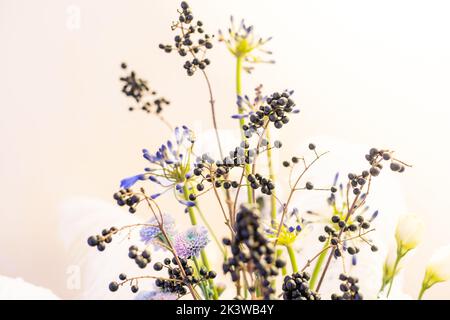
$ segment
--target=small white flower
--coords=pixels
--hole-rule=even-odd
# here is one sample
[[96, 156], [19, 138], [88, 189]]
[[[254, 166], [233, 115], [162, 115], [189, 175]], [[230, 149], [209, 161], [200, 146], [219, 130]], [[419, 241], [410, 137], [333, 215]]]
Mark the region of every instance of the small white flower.
[[430, 260], [426, 268], [426, 273], [425, 277], [428, 281], [429, 284], [433, 284], [450, 280], [450, 243], [449, 245], [441, 247], [435, 251]]
[[405, 253], [415, 248], [421, 242], [423, 235], [424, 227], [423, 223], [421, 219], [415, 215], [409, 214], [400, 217], [396, 229], [395, 237], [397, 242], [398, 250]]

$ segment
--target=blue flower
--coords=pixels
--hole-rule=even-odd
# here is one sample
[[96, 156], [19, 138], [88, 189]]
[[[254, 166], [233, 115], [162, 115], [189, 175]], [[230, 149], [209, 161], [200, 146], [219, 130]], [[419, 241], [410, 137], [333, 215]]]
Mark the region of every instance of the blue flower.
[[[147, 148], [142, 150], [143, 157], [151, 164], [144, 169], [144, 173], [133, 176], [122, 180], [120, 184], [120, 188], [131, 188], [138, 180], [148, 180], [164, 189], [158, 191], [151, 195], [151, 199], [155, 199], [174, 188], [179, 192], [181, 192], [180, 186], [196, 178], [191, 171], [192, 163], [191, 158], [192, 150], [192, 146], [195, 140], [193, 132], [186, 126], [175, 127], [174, 134], [175, 138], [166, 142], [159, 147], [155, 153], [151, 153]], [[179, 201], [184, 205], [190, 207], [196, 205], [189, 201]]]
[[[161, 236], [161, 231], [158, 226], [159, 225], [154, 217], [147, 222], [148, 226], [144, 226], [140, 231], [141, 242], [142, 240], [146, 244], [150, 243]], [[175, 227], [175, 222], [173, 218], [168, 214], [163, 214], [163, 227], [166, 233], [170, 236], [174, 235]]]
[[121, 180], [120, 184], [120, 188], [122, 188], [126, 189], [132, 187], [137, 181], [141, 180], [145, 180], [145, 175], [143, 174], [137, 174], [139, 175], [132, 176]]
[[[255, 34], [253, 26], [247, 26], [243, 19], [236, 29], [233, 17], [230, 17], [231, 26], [228, 29], [228, 35], [224, 35], [220, 29], [219, 32], [219, 41], [223, 41], [226, 45], [229, 51], [236, 57], [241, 59], [248, 64], [261, 63], [274, 63], [274, 60], [268, 60], [261, 57], [263, 55], [271, 55], [272, 52], [264, 48], [265, 44], [272, 39], [270, 38], [262, 39]], [[244, 70], [250, 73], [252, 67], [244, 65]]]

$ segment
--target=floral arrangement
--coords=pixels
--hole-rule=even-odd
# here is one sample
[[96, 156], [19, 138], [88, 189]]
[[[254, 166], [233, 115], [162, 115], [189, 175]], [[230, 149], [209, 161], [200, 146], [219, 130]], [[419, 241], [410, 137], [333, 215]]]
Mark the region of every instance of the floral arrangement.
[[[266, 299], [307, 300], [329, 299], [340, 300], [361, 300], [364, 296], [357, 278], [348, 272], [346, 264], [355, 264], [361, 250], [375, 252], [379, 249], [370, 237], [375, 230], [371, 225], [378, 215], [378, 211], [368, 213], [367, 200], [378, 176], [387, 168], [394, 173], [403, 173], [410, 165], [398, 159], [394, 151], [383, 148], [371, 148], [365, 156], [367, 167], [348, 174], [341, 184], [337, 174], [332, 185], [316, 187], [312, 181], [304, 181], [305, 173], [327, 154], [311, 143], [308, 147], [310, 154], [305, 156], [291, 156], [281, 163], [288, 173], [289, 189], [286, 200], [278, 196], [279, 183], [274, 170], [273, 150], [282, 148], [282, 141], [271, 139], [271, 131], [283, 129], [299, 114], [293, 91], [287, 90], [264, 93], [262, 86], [257, 87], [253, 99], [243, 92], [241, 83], [243, 72], [250, 73], [258, 63], [274, 63], [266, 47], [270, 39], [258, 38], [253, 28], [242, 21], [236, 26], [233, 18], [227, 32], [218, 32], [218, 41], [223, 43], [236, 60], [236, 112], [230, 116], [236, 120], [241, 136], [241, 143], [231, 150], [224, 150], [215, 113], [215, 101], [207, 70], [211, 63], [207, 56], [213, 45], [215, 37], [207, 33], [202, 22], [195, 19], [190, 7], [184, 0], [178, 10], [178, 19], [170, 25], [175, 34], [173, 44], [160, 44], [158, 48], [167, 53], [177, 53], [184, 61], [183, 68], [188, 76], [199, 74], [207, 83], [210, 108], [219, 157], [215, 159], [208, 153], [198, 154], [196, 150], [196, 135], [187, 125], [173, 127], [163, 114], [170, 101], [161, 96], [133, 71], [120, 79], [123, 83], [122, 92], [135, 103], [130, 111], [139, 109], [156, 116], [174, 132], [173, 138], [164, 143], [154, 153], [144, 148], [142, 155], [148, 166], [140, 173], [123, 179], [114, 197], [117, 205], [128, 208], [130, 215], [141, 209], [150, 215], [147, 222], [105, 229], [98, 235], [89, 236], [87, 243], [102, 252], [110, 242], [122, 233], [139, 232], [140, 243], [129, 246], [128, 256], [140, 268], [149, 270], [147, 275], [134, 277], [122, 273], [108, 285], [113, 292], [128, 284], [137, 299], [152, 300], [171, 300], [185, 297], [197, 300], [221, 299], [227, 291], [236, 299]], [[378, 296], [388, 297], [405, 256], [419, 244], [423, 230], [422, 222], [415, 216], [408, 215], [399, 220], [395, 235], [397, 249], [386, 258]], [[444, 247], [438, 251], [426, 269], [419, 300], [435, 284], [450, 279], [450, 248]], [[325, 194], [330, 213], [323, 219], [315, 219], [312, 212], [301, 213], [291, 202], [295, 193], [319, 191]], [[323, 231], [316, 240], [322, 243], [321, 250], [309, 258], [305, 265], [298, 265], [295, 247], [300, 240], [300, 236], [310, 224], [320, 225]], [[159, 197], [170, 196], [178, 203], [192, 226], [184, 230], [179, 230], [175, 219], [158, 204]], [[342, 260], [342, 271], [338, 276], [340, 284], [331, 296], [321, 297], [321, 289], [333, 260]], [[202, 197], [211, 193], [218, 203], [219, 211], [212, 210], [206, 215], [201, 208]], [[210, 216], [217, 214], [214, 219], [222, 219], [229, 235], [221, 239], [216, 235], [215, 226], [209, 225]], [[222, 259], [222, 270], [214, 270], [207, 254], [213, 250], [219, 252]], [[153, 261], [154, 250], [162, 249], [166, 257], [161, 261]], [[263, 168], [258, 159], [263, 157], [267, 160]], [[126, 72], [128, 66], [123, 62], [121, 68]]]

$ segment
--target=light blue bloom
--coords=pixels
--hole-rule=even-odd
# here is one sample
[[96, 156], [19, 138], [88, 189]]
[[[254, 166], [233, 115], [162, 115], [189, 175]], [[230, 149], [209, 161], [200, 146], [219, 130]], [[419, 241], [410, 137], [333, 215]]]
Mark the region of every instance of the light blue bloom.
[[[141, 240], [146, 244], [152, 243], [153, 241], [161, 236], [161, 231], [158, 226], [158, 222], [156, 221], [155, 216], [147, 222], [148, 226], [144, 226], [140, 231], [140, 236]], [[175, 229], [175, 222], [172, 216], [168, 214], [163, 214], [163, 226], [165, 231], [169, 236], [173, 236]]]
[[185, 258], [194, 257], [198, 256], [201, 250], [204, 249], [209, 242], [209, 237], [208, 232], [206, 228], [202, 226], [194, 226], [181, 233], [176, 235], [174, 239], [174, 247], [177, 253], [181, 258]]

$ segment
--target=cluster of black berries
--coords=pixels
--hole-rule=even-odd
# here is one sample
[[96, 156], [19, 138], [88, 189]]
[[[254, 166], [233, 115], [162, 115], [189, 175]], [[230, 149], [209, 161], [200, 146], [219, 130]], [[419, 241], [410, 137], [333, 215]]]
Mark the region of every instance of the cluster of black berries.
[[252, 189], [259, 189], [261, 186], [261, 191], [263, 194], [270, 195], [272, 194], [272, 190], [275, 189], [275, 186], [271, 180], [267, 178], [261, 176], [260, 174], [256, 173], [255, 175], [251, 174], [250, 173], [247, 177], [248, 182], [249, 182]]
[[[324, 227], [325, 235], [320, 235], [318, 238], [320, 242], [324, 242], [328, 239], [330, 239], [330, 244], [334, 246], [335, 247], [334, 251], [334, 255], [336, 258], [341, 256], [343, 254], [342, 253], [338, 246], [339, 245], [339, 241], [338, 234], [335, 229], [327, 225]], [[341, 223], [340, 225], [346, 224], [343, 220], [343, 224]], [[348, 226], [344, 226], [341, 228], [345, 228]]]
[[[351, 188], [352, 186], [352, 191], [354, 195], [359, 195], [361, 192], [364, 186], [366, 185], [368, 177], [370, 176], [370, 172], [366, 170], [365, 170], [359, 175], [353, 173], [349, 173], [348, 176], [349, 181]], [[372, 167], [377, 170], [378, 170], [378, 167]]]
[[[109, 286], [109, 290], [112, 292], [114, 292], [118, 290], [120, 286], [127, 282], [128, 282], [127, 277], [127, 275], [123, 273], [122, 272], [119, 276], [119, 280], [120, 280], [123, 282], [119, 283], [115, 281], [110, 282]], [[130, 288], [133, 293], [137, 293], [139, 291], [139, 287], [137, 282], [136, 280], [134, 284], [132, 279], [132, 286], [131, 284]]]
[[274, 124], [275, 128], [279, 129], [289, 122], [289, 117], [286, 115], [294, 111], [294, 107], [295, 105], [294, 101], [290, 98], [291, 92], [286, 91], [282, 93], [275, 92], [266, 99], [265, 103], [260, 106], [259, 110], [251, 114], [249, 118], [249, 123], [244, 125], [243, 129], [247, 138], [249, 138], [260, 128], [264, 127], [267, 119]]
[[[241, 185], [236, 181], [228, 179], [228, 175], [231, 169], [238, 167], [242, 168], [246, 164], [251, 164], [255, 157], [257, 152], [255, 149], [250, 149], [248, 141], [243, 141], [240, 145], [233, 150], [222, 160], [214, 161], [208, 154], [204, 154], [200, 157], [197, 158], [196, 164], [193, 173], [197, 176], [202, 176], [203, 180], [197, 184], [197, 191], [203, 191], [205, 187], [203, 183], [205, 179], [208, 183], [213, 183], [216, 188], [222, 187], [227, 190], [231, 188], [237, 188]], [[257, 173], [255, 174], [249, 174], [247, 177], [248, 182], [253, 189], [257, 189], [261, 188], [261, 192], [264, 194], [270, 195], [275, 186], [271, 180]], [[281, 148], [281, 142], [275, 140], [274, 147]]]
[[[236, 181], [228, 179], [228, 174], [230, 170], [230, 166], [225, 164], [220, 161], [214, 161], [207, 153], [198, 158], [193, 173], [197, 176], [202, 176], [202, 180], [196, 185], [196, 189], [201, 193], [205, 188], [204, 182], [213, 183], [216, 189], [222, 187], [227, 190], [231, 188], [237, 188], [240, 184]], [[196, 196], [192, 194], [190, 196], [190, 200], [194, 202]]]
[[[249, 141], [241, 141], [240, 146], [233, 148], [235, 149], [229, 152], [229, 156], [225, 157], [222, 161], [218, 161], [215, 163], [219, 166], [225, 166], [229, 168], [232, 168], [237, 166], [241, 166], [247, 164], [253, 164], [254, 160], [258, 153], [258, 150], [255, 148], [250, 148]], [[281, 148], [282, 145], [280, 141], [275, 141], [273, 147], [268, 145], [268, 141], [266, 139], [262, 139], [259, 147], [265, 147], [266, 149], [271, 148]], [[265, 150], [259, 150], [260, 153]]]
[[340, 281], [341, 279], [340, 290], [343, 293], [340, 295], [336, 294], [332, 294], [331, 299], [334, 300], [363, 300], [363, 296], [359, 292], [358, 279], [354, 277], [348, 276], [344, 275], [346, 274], [341, 274], [339, 277]]
[[114, 193], [113, 197], [116, 201], [118, 206], [125, 206], [125, 205], [129, 207], [129, 212], [134, 214], [136, 211], [136, 207], [139, 203], [141, 199], [137, 195], [133, 193], [131, 189], [122, 189], [115, 193]]
[[158, 262], [153, 265], [154, 271], [161, 271], [164, 267], [167, 268], [168, 275], [168, 279], [159, 278], [155, 280], [155, 285], [159, 288], [166, 292], [176, 293], [180, 295], [185, 295], [187, 292], [186, 285], [196, 285], [203, 281], [206, 281], [210, 279], [214, 279], [217, 275], [215, 271], [208, 271], [202, 267], [199, 272], [199, 276], [194, 274], [194, 270], [188, 263], [188, 259], [179, 258], [180, 263], [183, 270], [181, 270], [175, 257], [171, 259], [169, 258], [164, 259], [163, 263]]
[[[164, 98], [160, 97], [155, 99], [151, 102], [150, 101], [146, 101], [141, 107], [142, 110], [148, 113], [156, 112], [154, 113], [159, 114], [163, 111], [163, 107], [170, 104], [170, 102]], [[135, 109], [131, 106], [128, 110], [132, 111]], [[152, 92], [152, 94], [157, 94], [154, 92]]]
[[224, 165], [230, 168], [247, 164], [251, 164], [255, 157], [257, 152], [254, 148], [250, 148], [250, 144], [246, 141], [242, 141], [240, 146], [237, 147], [233, 150], [229, 152], [229, 156], [225, 157], [222, 162], [219, 162], [219, 165]]
[[[274, 290], [271, 286], [270, 280], [272, 276], [277, 276], [279, 273], [278, 269], [285, 266], [285, 261], [275, 258], [275, 251], [273, 246], [264, 235], [262, 229], [256, 209], [242, 206], [236, 216], [235, 230], [236, 234], [233, 240], [226, 238], [222, 242], [231, 248], [232, 257], [228, 258], [223, 265], [223, 270], [225, 274], [230, 273], [233, 282], [240, 281], [240, 271], [245, 270], [256, 273], [260, 280], [261, 292], [264, 299], [269, 299], [273, 298]], [[249, 287], [250, 292], [257, 289], [254, 287]]]
[[[122, 91], [126, 96], [134, 98], [136, 102], [140, 102], [141, 98], [143, 97], [144, 93], [150, 90], [148, 86], [147, 81], [136, 77], [136, 73], [132, 70], [129, 75], [124, 77], [120, 77], [120, 80], [125, 83], [122, 88]], [[121, 64], [122, 69], [126, 69], [127, 65], [124, 63]]]
[[379, 150], [376, 148], [371, 148], [368, 154], [365, 155], [365, 159], [370, 163], [371, 167], [369, 171], [370, 175], [374, 176], [378, 176], [383, 168], [382, 161], [390, 161], [390, 168], [392, 171], [401, 173], [405, 171], [405, 166], [401, 163], [392, 158], [392, 152], [387, 150]]
[[103, 229], [101, 235], [98, 235], [90, 236], [87, 240], [88, 245], [92, 247], [96, 247], [100, 251], [104, 251], [106, 247], [106, 244], [111, 242], [112, 240], [112, 236], [118, 232], [118, 230], [116, 227], [112, 227], [109, 229]]
[[[320, 235], [318, 239], [320, 242], [324, 242], [328, 239], [330, 239], [330, 244], [335, 247], [334, 253], [335, 257], [339, 257], [343, 254], [339, 248], [340, 241], [339, 240], [339, 236], [336, 230], [341, 230], [344, 234], [347, 232], [354, 232], [359, 231], [360, 234], [365, 230], [370, 229], [370, 222], [365, 220], [363, 216], [361, 215], [356, 216], [354, 223], [347, 223], [338, 215], [332, 215], [331, 221], [335, 227], [325, 226], [324, 229], [326, 235]], [[350, 255], [354, 255], [359, 253], [359, 247], [350, 247], [343, 246], [343, 250], [347, 251]], [[371, 251], [375, 253], [378, 249], [375, 245], [371, 245]]]
[[297, 272], [289, 276], [289, 275], [284, 278], [282, 287], [283, 293], [283, 300], [319, 300], [321, 299], [319, 294], [313, 291], [309, 288], [309, 284], [310, 276], [307, 272], [300, 272], [302, 273]]
[[[150, 89], [146, 80], [141, 79], [136, 77], [136, 73], [132, 70], [131, 73], [127, 76], [119, 78], [124, 84], [122, 88], [122, 91], [126, 96], [131, 97], [138, 103], [140, 103], [146, 93], [148, 93], [154, 98], [149, 100], [142, 103], [140, 107], [144, 112], [150, 113], [154, 112], [159, 115], [163, 110], [165, 106], [169, 105], [170, 103], [166, 98], [157, 96], [157, 92]], [[122, 69], [126, 69], [127, 65], [124, 63], [121, 64]], [[132, 106], [128, 108], [131, 111], [135, 110], [135, 107]]]
[[[177, 22], [172, 25], [172, 30], [180, 29], [181, 33], [180, 35], [176, 35], [174, 39], [174, 45], [168, 45], [160, 44], [159, 48], [163, 50], [167, 53], [171, 53], [174, 48], [178, 52], [180, 56], [185, 57], [188, 53], [192, 53], [193, 59], [185, 62], [184, 67], [188, 75], [192, 76], [197, 69], [204, 69], [210, 64], [210, 60], [206, 58], [198, 58], [197, 54], [201, 52], [203, 56], [208, 49], [212, 49], [213, 46], [211, 42], [212, 36], [204, 32], [203, 23], [199, 21], [194, 22], [194, 17], [188, 4], [184, 0], [181, 4], [181, 10], [178, 11], [180, 15]], [[193, 39], [195, 34], [199, 34], [198, 39]]]
[[135, 263], [140, 267], [138, 268], [144, 269], [151, 261], [151, 253], [150, 249], [147, 248], [140, 252], [139, 251], [138, 247], [134, 245], [133, 245], [129, 247], [128, 257], [136, 262]]

